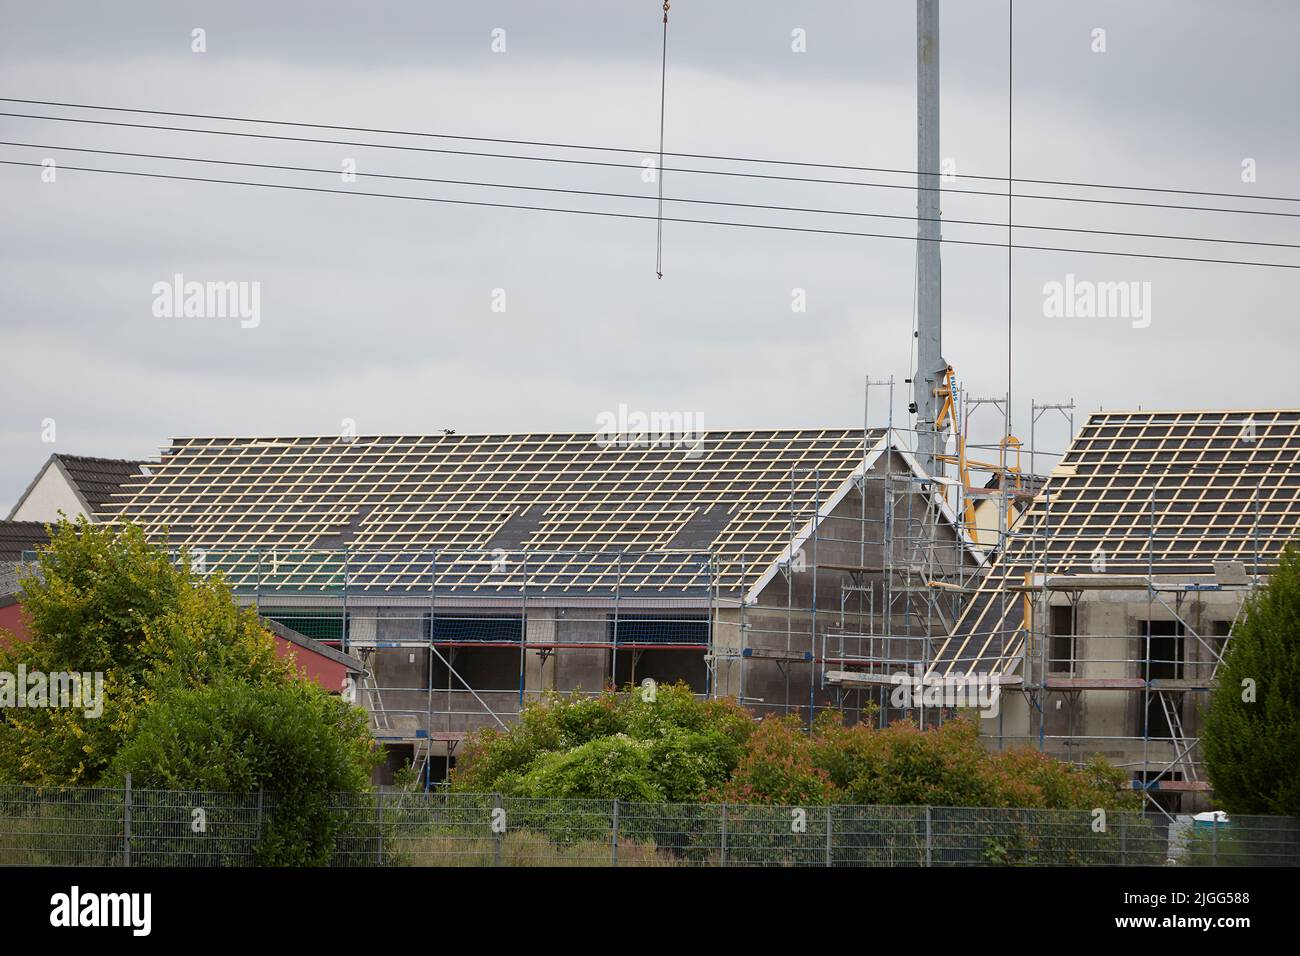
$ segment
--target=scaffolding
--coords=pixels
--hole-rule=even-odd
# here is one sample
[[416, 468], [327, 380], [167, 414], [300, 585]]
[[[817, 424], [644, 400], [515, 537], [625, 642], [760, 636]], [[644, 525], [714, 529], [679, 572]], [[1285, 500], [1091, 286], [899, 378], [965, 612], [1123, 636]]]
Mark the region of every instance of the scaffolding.
[[[891, 380], [890, 411], [885, 427], [871, 427], [870, 385], [866, 393], [858, 467], [853, 474], [797, 465], [782, 476], [787, 546], [779, 561], [728, 559], [720, 549], [645, 551], [607, 547], [581, 551], [499, 548], [394, 551], [370, 547], [217, 549], [186, 547], [200, 571], [223, 571], [238, 597], [267, 619], [358, 657], [367, 669], [354, 692], [370, 714], [374, 735], [432, 779], [439, 759], [449, 764], [465, 736], [481, 728], [509, 726], [527, 704], [550, 692], [592, 694], [642, 681], [686, 681], [699, 696], [734, 696], [761, 713], [798, 714], [809, 726], [821, 709], [836, 709], [854, 721], [869, 712], [888, 710], [887, 681], [900, 667], [921, 668], [931, 660], [933, 638], [947, 633], [984, 570], [945, 494], [962, 492], [920, 472], [904, 430], [893, 428]], [[526, 509], [510, 522], [527, 523]]]
[[[1245, 536], [1256, 545], [1248, 561], [1217, 561], [1212, 574], [1168, 574], [1158, 566], [1157, 498], [1153, 492], [1146, 500], [1147, 521], [1137, 527], [1132, 537], [1145, 540], [1148, 567], [1135, 573], [1052, 573], [1045, 539], [1054, 532], [1035, 529], [1036, 565], [1021, 584], [1008, 583], [1007, 591], [1021, 595], [1027, 605], [1020, 630], [1024, 633], [1019, 670], [1033, 725], [1031, 740], [999, 733], [999, 745], [1030, 742], [1055, 756], [1078, 760], [1098, 751], [1129, 772], [1150, 803], [1165, 812], [1181, 806], [1167, 794], [1208, 793], [1211, 789], [1200, 754], [1198, 730], [1203, 709], [1250, 595], [1262, 583], [1263, 556], [1256, 528]], [[1081, 610], [1115, 610], [1113, 624], [1081, 621]], [[1128, 732], [1101, 732], [1097, 711], [1108, 713], [1110, 724], [1127, 724]], [[1119, 698], [1123, 703], [1106, 702], [1103, 697]], [[1063, 720], [1052, 717], [1063, 710]]]
[[[1189, 721], [1199, 721], [1200, 702], [1212, 690], [1235, 625], [1257, 580], [1249, 578], [1241, 564], [1228, 561], [1212, 579], [1165, 579], [1154, 574], [1092, 577], [1039, 575], [1019, 588], [1033, 601], [1022, 688], [1037, 719], [1036, 736], [1039, 749], [1069, 758], [1071, 749], [1121, 749], [1117, 765], [1131, 772], [1150, 803], [1167, 810], [1162, 794], [1210, 791], [1199, 754], [1199, 736], [1189, 732]], [[1087, 594], [1100, 592], [1110, 595], [1131, 591], [1147, 607], [1137, 635], [1079, 630], [1079, 609]], [[1075, 725], [1085, 692], [1127, 696], [1137, 703], [1137, 729], [1123, 736], [1089, 733]], [[1048, 733], [1048, 715], [1058, 699], [1064, 706], [1067, 724], [1055, 733]], [[1052, 608], [1065, 609], [1068, 620], [1066, 627], [1054, 627]], [[1211, 610], [1198, 599], [1210, 594], [1227, 597]]]
[[[1004, 707], [992, 736], [999, 746], [1031, 745], [1060, 758], [1081, 761], [1096, 752], [1127, 771], [1150, 805], [1168, 814], [1207, 806], [1211, 789], [1200, 751], [1202, 713], [1250, 596], [1262, 584], [1283, 546], [1294, 537], [1295, 464], [1300, 458], [1300, 412], [1096, 412], [1055, 467], [1029, 512], [1008, 531], [1005, 553], [953, 637], [942, 647], [934, 668], [939, 674], [984, 672], [1000, 675], [1005, 689], [1023, 700], [1022, 713], [1008, 725]], [[1053, 407], [1034, 405], [1033, 420]]]
[[[474, 436], [449, 446], [458, 463], [432, 476], [444, 438], [391, 439], [352, 451], [318, 439], [183, 442], [132, 507], [158, 523], [166, 517], [200, 569], [225, 571], [238, 597], [281, 625], [361, 657], [368, 673], [356, 689], [378, 737], [400, 751], [432, 781], [469, 732], [508, 725], [528, 703], [550, 692], [598, 694], [611, 685], [685, 680], [700, 697], [734, 696], [757, 712], [795, 715], [808, 727], [826, 709], [854, 720], [940, 722], [953, 707], [897, 703], [891, 692], [901, 676], [984, 675], [998, 684], [1005, 706], [981, 727], [991, 746], [1029, 745], [1076, 762], [1098, 751], [1128, 771], [1154, 804], [1208, 790], [1199, 750], [1199, 713], [1247, 600], [1289, 538], [1300, 488], [1291, 472], [1300, 454], [1300, 412], [1096, 413], [1075, 436], [1072, 404], [1031, 404], [1028, 449], [1011, 434], [1008, 398], [970, 396], [948, 369], [944, 412], [953, 434], [932, 475], [918, 465], [914, 427], [894, 422], [894, 380], [866, 381], [862, 427], [799, 435], [798, 442], [770, 443], [771, 433], [744, 433], [723, 448], [726, 495], [751, 495], [751, 511], [733, 512], [681, 458], [651, 469], [576, 436]], [[350, 519], [275, 504], [258, 534], [326, 541], [381, 531], [391, 540], [427, 541], [444, 526], [490, 546], [398, 551], [359, 546], [225, 550], [193, 546], [193, 534], [227, 535], [231, 517], [217, 511], [233, 480], [248, 500], [298, 489], [295, 468], [336, 487], [346, 502], [373, 493]], [[461, 515], [457, 490], [501, 481], [518, 457], [550, 497], [520, 485], [507, 516], [480, 502]], [[585, 477], [583, 510], [567, 505], [564, 470], [543, 463], [568, 454]], [[628, 545], [628, 521], [655, 528], [649, 539], [702, 545], [652, 550]], [[1072, 444], [1060, 455], [1042, 448], [1041, 433], [1050, 415], [1069, 430]], [[607, 466], [636, 484], [618, 508], [602, 507], [613, 484]], [[430, 502], [415, 513], [398, 511], [417, 492]], [[519, 546], [576, 539], [587, 548]], [[544, 518], [537, 500], [566, 502]], [[995, 438], [976, 442], [975, 419]], [[384, 485], [365, 484], [382, 465]], [[1092, 563], [1104, 543], [1106, 567]]]
[[[946, 636], [987, 572], [992, 549], [981, 546], [974, 525], [966, 520], [971, 494], [987, 501], [1018, 490], [971, 489], [956, 479], [925, 473], [915, 456], [915, 429], [900, 427], [894, 421], [894, 379], [868, 380], [864, 389], [862, 459], [848, 486], [833, 490], [814, 479], [805, 487], [792, 475], [787, 503], [789, 540], [779, 565], [782, 580], [749, 590], [736, 610], [736, 639], [713, 653], [724, 664], [738, 666], [737, 698], [759, 711], [799, 715], [809, 726], [821, 709], [837, 710], [850, 723], [870, 714], [883, 724], [898, 712], [889, 695], [900, 674], [923, 672], [932, 665], [935, 639]], [[952, 425], [960, 434], [965, 427], [963, 391], [950, 377]], [[886, 392], [884, 426], [872, 427], [873, 390]], [[964, 433], [958, 462], [965, 474]], [[923, 707], [915, 716], [924, 725], [928, 717]]]
[[[595, 695], [607, 688], [643, 682], [684, 680], [703, 697], [712, 693], [708, 659], [715, 588], [710, 554], [696, 551], [663, 552], [490, 550], [397, 553], [347, 549], [277, 551], [261, 554], [204, 551], [196, 567], [202, 572], [250, 567], [255, 573], [240, 577], [234, 591], [237, 600], [256, 607], [262, 617], [358, 657], [367, 669], [354, 693], [369, 714], [375, 739], [404, 756], [431, 781], [434, 759], [452, 760], [464, 736], [485, 726], [506, 727], [527, 704], [549, 693]], [[382, 588], [368, 579], [366, 568], [425, 566], [424, 587]]]
[[[809, 721], [824, 707], [858, 720], [872, 708], [882, 725], [897, 716], [938, 723], [955, 711], [918, 704], [901, 715], [887, 693], [903, 672], [979, 675], [997, 684], [1007, 705], [1020, 698], [1028, 715], [1022, 728], [1009, 727], [1005, 709], [980, 726], [991, 747], [1029, 746], [1079, 764], [1098, 753], [1125, 771], [1149, 804], [1167, 814], [1208, 805], [1210, 789], [1199, 747], [1200, 717], [1247, 601], [1292, 533], [1286, 517], [1295, 497], [1293, 466], [1300, 454], [1300, 413], [1248, 413], [1144, 413], [1120, 460], [1109, 463], [1085, 431], [1075, 436], [1074, 403], [1031, 403], [1027, 470], [1022, 468], [1020, 442], [1011, 435], [1006, 399], [969, 397], [954, 382], [956, 450], [938, 459], [956, 468], [959, 479], [877, 466], [866, 458], [872, 431], [864, 426], [864, 465], [855, 479], [859, 509], [856, 524], [814, 498], [790, 496], [791, 546], [782, 565], [784, 608], [751, 599], [741, 605], [741, 700], [760, 709], [803, 713]], [[980, 447], [970, 438], [970, 418], [990, 407], [1002, 418], [1003, 438]], [[784, 676], [783, 696], [775, 701], [754, 693], [752, 672], [776, 664]], [[1065, 453], [1044, 449], [1040, 436], [1048, 415], [1065, 425], [1072, 445]], [[1104, 461], [1082, 493], [1061, 496], [1061, 482], [1080, 476], [1079, 462]], [[907, 430], [894, 426], [891, 400], [886, 442], [888, 453], [907, 458]], [[1094, 566], [1101, 539], [1112, 549], [1110, 574]], [[772, 611], [784, 612], [784, 640], [773, 643]], [[960, 641], [973, 652], [945, 658], [938, 646]], [[845, 545], [857, 547], [855, 563], [829, 556]], [[1216, 455], [1240, 431], [1250, 456], [1235, 447]], [[811, 527], [796, 555], [794, 528]], [[979, 470], [991, 476], [982, 487], [968, 477]], [[1107, 515], [1100, 537], [1091, 515]], [[1103, 434], [1123, 434], [1105, 419]], [[802, 594], [796, 572], [808, 572]], [[806, 683], [793, 676], [806, 667]], [[964, 614], [962, 634], [953, 625]]]

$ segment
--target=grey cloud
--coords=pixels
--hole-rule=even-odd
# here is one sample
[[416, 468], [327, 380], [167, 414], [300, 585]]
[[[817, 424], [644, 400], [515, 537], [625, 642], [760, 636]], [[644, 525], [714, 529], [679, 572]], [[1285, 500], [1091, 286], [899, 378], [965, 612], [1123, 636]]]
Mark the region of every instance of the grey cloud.
[[[583, 429], [617, 403], [699, 411], [711, 426], [852, 425], [862, 420], [862, 376], [897, 375], [900, 419], [910, 348], [913, 248], [911, 242], [665, 224], [665, 280], [653, 278], [654, 223], [65, 173], [49, 188], [29, 168], [1, 167], [6, 229], [0, 231], [0, 345], [8, 369], [0, 388], [0, 503], [14, 499], [52, 448], [39, 441], [42, 418], [59, 421], [59, 451], [148, 456], [174, 434], [331, 432], [348, 416], [364, 431]], [[298, 4], [208, 3], [54, 4], [12, 9], [0, 42], [0, 87], [16, 96], [652, 149], [657, 137], [659, 26], [654, 3]], [[1241, 191], [1240, 158], [1258, 158], [1261, 193], [1297, 195], [1299, 133], [1293, 119], [1300, 68], [1286, 46], [1300, 24], [1300, 8], [1282, 2], [1051, 2], [1016, 4], [1015, 169], [1020, 176]], [[1016, 425], [1026, 426], [1027, 400], [1076, 398], [1082, 407], [1296, 404], [1283, 375], [1259, 375], [1259, 355], [1291, 360], [1296, 273], [1017, 251], [1014, 276]], [[912, 0], [866, 4], [678, 1], [670, 29], [668, 146], [685, 151], [907, 168], [915, 164]], [[52, 124], [0, 117], [1, 139], [332, 168], [354, 151], [362, 170], [654, 195], [631, 171]], [[966, 173], [1006, 172], [1006, 2], [950, 1], [944, 5], [944, 149]], [[1006, 389], [1006, 251], [953, 244], [944, 248], [945, 352], [978, 395]], [[1020, 222], [1300, 242], [1292, 221], [1017, 201]], [[667, 174], [667, 195], [911, 215], [910, 192]], [[261, 281], [264, 319], [257, 330], [152, 318], [150, 287], [178, 271], [194, 279]], [[1152, 281], [1157, 311], [1150, 329], [1043, 318], [1042, 286], [1068, 272], [1095, 279]], [[816, 216], [670, 205], [673, 215], [821, 225]], [[945, 196], [945, 217], [1000, 219], [1002, 198]], [[362, 180], [357, 189], [498, 200], [467, 188]], [[165, 171], [169, 163], [57, 153], [61, 163]], [[907, 235], [908, 222], [835, 216], [833, 229]], [[212, 167], [220, 177], [338, 185], [323, 177]], [[1097, 247], [1110, 240], [1021, 230], [1016, 242]], [[1284, 259], [1287, 252], [1187, 243], [1186, 253]], [[1005, 242], [1005, 230], [947, 225], [947, 237]], [[528, 193], [514, 201], [591, 207], [595, 200]], [[210, 53], [186, 53], [190, 27], [209, 29]], [[487, 51], [493, 26], [509, 30], [508, 55]], [[789, 53], [789, 29], [808, 30], [809, 53]], [[1088, 52], [1088, 32], [1107, 28], [1109, 53]], [[47, 151], [0, 147], [0, 158], [29, 160]], [[809, 312], [790, 312], [792, 288], [807, 289]], [[496, 287], [509, 294], [504, 316], [487, 308]], [[612, 199], [606, 207], [641, 212], [654, 203]], [[1124, 247], [1169, 250], [1170, 244], [1126, 239]], [[862, 180], [910, 184], [910, 178], [861, 173]]]

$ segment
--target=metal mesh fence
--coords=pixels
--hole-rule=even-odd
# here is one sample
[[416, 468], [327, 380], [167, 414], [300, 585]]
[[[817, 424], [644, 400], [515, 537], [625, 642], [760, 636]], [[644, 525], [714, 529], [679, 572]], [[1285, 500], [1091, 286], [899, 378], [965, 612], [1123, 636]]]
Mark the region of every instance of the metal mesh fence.
[[81, 866], [130, 865], [124, 854], [127, 843], [125, 825], [125, 790], [109, 789], [44, 790], [18, 787], [0, 787], [0, 864], [39, 866]]
[[129, 853], [129, 865], [154, 866], [237, 866], [254, 864], [265, 818], [270, 814], [261, 794], [245, 795], [215, 792], [133, 790], [124, 804], [129, 811], [129, 841], [125, 841], [124, 856]]
[[233, 866], [254, 864], [264, 821], [269, 813], [261, 794], [243, 795], [215, 792], [192, 792], [105, 788], [81, 789], [48, 789], [0, 787], [0, 865], [111, 866]]
[[[839, 806], [763, 806], [728, 804], [656, 804], [605, 800], [539, 799], [480, 794], [383, 791], [328, 796], [329, 863], [334, 866], [691, 866], [719, 867], [884, 866], [1300, 866], [1300, 818], [1240, 817], [1214, 822], [1131, 813], [1002, 808]], [[0, 787], [0, 865], [131, 866], [256, 866], [264, 835], [275, 818], [275, 801], [266, 795], [105, 788], [69, 790]]]

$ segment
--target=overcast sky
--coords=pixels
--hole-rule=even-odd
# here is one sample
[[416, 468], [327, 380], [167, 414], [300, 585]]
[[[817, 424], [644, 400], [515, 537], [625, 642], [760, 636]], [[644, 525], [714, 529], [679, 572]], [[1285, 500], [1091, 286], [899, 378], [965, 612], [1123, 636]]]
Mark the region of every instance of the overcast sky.
[[[347, 418], [364, 434], [594, 430], [599, 413], [620, 407], [698, 414], [707, 428], [860, 425], [864, 376], [897, 378], [900, 421], [910, 363], [915, 243], [907, 240], [665, 223], [663, 280], [656, 279], [654, 222], [97, 174], [0, 165], [0, 515], [52, 452], [150, 458], [175, 435], [338, 433]], [[1, 118], [2, 158], [422, 196], [654, 214], [639, 163], [658, 149], [661, 22], [658, 2], [150, 2], [5, 4], [0, 40], [0, 95], [17, 98], [628, 148], [628, 154], [515, 148], [531, 154], [628, 164], [600, 167]], [[1300, 197], [1299, 5], [1281, 0], [1020, 0], [1014, 24], [1014, 155], [1008, 153], [1008, 2], [945, 0], [942, 17], [942, 152], [964, 174], [1016, 177]], [[1012, 271], [1016, 428], [1027, 433], [1030, 399], [1110, 408], [1295, 406], [1295, 317], [1300, 271], [1020, 249]], [[668, 151], [900, 169], [915, 168], [915, 10], [913, 1], [676, 0], [669, 28], [665, 133]], [[944, 351], [973, 395], [1007, 391], [1007, 250], [944, 245]], [[1014, 207], [1018, 223], [1298, 243], [1300, 219], [1023, 200]], [[911, 191], [666, 172], [665, 196], [911, 216]], [[156, 317], [153, 286], [180, 273], [187, 281], [260, 283], [260, 319]], [[1150, 283], [1149, 320], [1046, 316], [1044, 285], [1071, 275], [1081, 281]], [[1016, 243], [1300, 263], [1295, 249], [1016, 230]], [[625, 193], [618, 199], [292, 172], [74, 153], [70, 146], [336, 170], [348, 158], [363, 172]], [[909, 236], [909, 221], [668, 202], [664, 215]], [[910, 185], [906, 175], [672, 159], [667, 165]], [[1294, 203], [1056, 188], [1056, 194], [1300, 212]], [[2, 111], [246, 130], [252, 126], [5, 104]], [[945, 196], [944, 218], [1006, 221], [1006, 198]], [[948, 224], [944, 237], [1005, 244], [1006, 229]], [[371, 141], [505, 152], [502, 146], [370, 135]], [[361, 139], [339, 131], [279, 130], [312, 138]], [[884, 391], [872, 393], [872, 424], [885, 422]], [[998, 181], [960, 180], [953, 188], [1005, 190]], [[1063, 445], [1065, 430], [1049, 425], [1039, 444]], [[206, 53], [191, 51], [194, 29], [206, 31]], [[794, 289], [805, 290], [806, 312], [792, 311]], [[1244, 160], [1254, 159], [1256, 181], [1242, 183]]]

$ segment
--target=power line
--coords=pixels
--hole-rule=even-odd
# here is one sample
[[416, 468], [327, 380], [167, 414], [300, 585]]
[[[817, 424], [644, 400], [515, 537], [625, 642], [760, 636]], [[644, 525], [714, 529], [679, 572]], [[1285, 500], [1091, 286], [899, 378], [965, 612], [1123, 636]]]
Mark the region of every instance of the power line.
[[[276, 134], [181, 127], [0, 111], [0, 116], [82, 124], [315, 144], [351, 146], [412, 152], [613, 168], [642, 169], [641, 164], [490, 152], [281, 135]], [[919, 186], [914, 184], [899, 184], [830, 179], [711, 169], [669, 167], [659, 170], [679, 173], [802, 183], [945, 193], [949, 195], [985, 196], [1006, 199], [1008, 192]], [[1014, 198], [1061, 202], [1112, 205], [1132, 207], [1289, 218], [1300, 218], [1300, 213], [1266, 210], [1143, 202], [1092, 197], [1072, 197], [1030, 193], [1013, 193]]]
[[[0, 102], [186, 118], [380, 134], [548, 148], [621, 153], [651, 154], [654, 150], [597, 145], [365, 127], [165, 110], [132, 108], [5, 97], [0, 97]], [[999, 182], [1014, 182], [1028, 184], [1204, 196], [1245, 200], [1300, 203], [1300, 197], [1250, 194], [1177, 188], [1003, 176], [969, 173], [954, 173], [955, 178]], [[915, 176], [918, 171], [904, 168], [787, 160], [745, 156], [664, 151], [660, 149], [660, 157], [800, 167], [844, 171], [873, 172]], [[1006, 193], [987, 193], [1001, 197]], [[61, 117], [38, 117], [53, 119], [65, 119]], [[26, 115], [2, 113], [0, 115]]]
[[[671, 222], [849, 237], [892, 239], [912, 242], [933, 241], [947, 244], [1003, 249], [1007, 248], [1104, 256], [1300, 270], [1300, 264], [1295, 264], [1160, 254], [1022, 244], [953, 239], [922, 239], [918, 237], [761, 223], [666, 217], [664, 221]], [[656, 216], [598, 210], [584, 210], [565, 207], [555, 207], [370, 192], [225, 179], [63, 165], [64, 170], [146, 178], [245, 186], [292, 191], [391, 199], [479, 207], [537, 211], [636, 220], [654, 221]], [[40, 168], [43, 164], [0, 159], [2, 165]]]
[[[661, 188], [657, 200], [661, 211], [663, 201], [735, 208], [886, 219], [910, 222], [935, 221], [950, 224], [997, 228], [1008, 228], [1007, 222], [933, 217], [849, 210], [663, 196]], [[92, 154], [321, 174], [336, 176], [341, 172], [335, 169], [207, 158], [10, 141], [0, 141], [0, 146], [90, 153]], [[482, 181], [356, 171], [352, 174], [360, 177], [450, 185], [507, 189], [647, 201], [657, 197], [636, 194]], [[1173, 234], [1149, 233], [1021, 223], [1011, 223], [1010, 228], [1146, 239], [1186, 241], [1296, 249], [1300, 249], [1300, 244]]]

